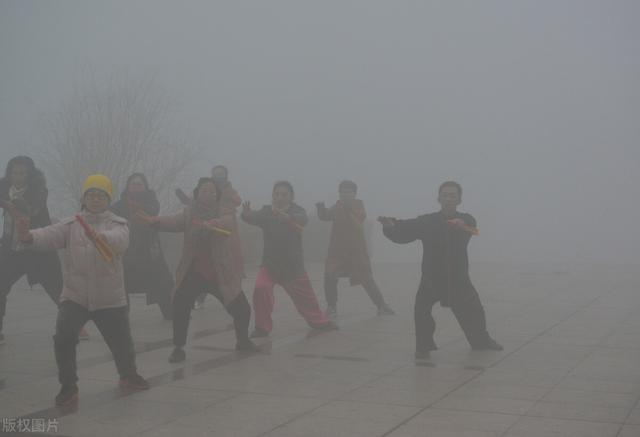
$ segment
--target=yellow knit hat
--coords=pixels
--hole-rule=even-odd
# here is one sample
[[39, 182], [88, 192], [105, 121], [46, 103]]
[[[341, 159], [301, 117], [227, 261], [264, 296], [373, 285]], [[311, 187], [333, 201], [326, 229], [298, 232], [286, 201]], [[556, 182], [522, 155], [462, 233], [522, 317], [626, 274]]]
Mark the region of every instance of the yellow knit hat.
[[85, 181], [83, 185], [82, 192], [83, 197], [87, 191], [91, 189], [98, 189], [106, 193], [111, 201], [113, 197], [113, 189], [111, 180], [106, 176], [100, 174], [96, 174], [88, 177]]

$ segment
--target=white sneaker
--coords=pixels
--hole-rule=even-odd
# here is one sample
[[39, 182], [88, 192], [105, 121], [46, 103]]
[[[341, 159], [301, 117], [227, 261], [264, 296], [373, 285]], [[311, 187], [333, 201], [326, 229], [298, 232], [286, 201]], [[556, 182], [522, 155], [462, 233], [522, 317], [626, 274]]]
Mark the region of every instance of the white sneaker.
[[84, 341], [88, 341], [90, 338], [88, 331], [83, 327], [80, 332], [79, 335], [79, 340]]

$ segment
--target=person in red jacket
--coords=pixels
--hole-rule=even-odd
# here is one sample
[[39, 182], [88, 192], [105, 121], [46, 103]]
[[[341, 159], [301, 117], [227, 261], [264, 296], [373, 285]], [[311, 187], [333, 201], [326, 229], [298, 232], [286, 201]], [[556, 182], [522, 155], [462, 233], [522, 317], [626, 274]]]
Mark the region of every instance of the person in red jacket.
[[263, 232], [264, 242], [262, 263], [257, 276], [253, 297], [255, 316], [255, 329], [251, 337], [267, 337], [271, 331], [273, 324], [271, 316], [275, 304], [274, 289], [275, 284], [281, 285], [293, 301], [298, 311], [312, 328], [323, 330], [337, 329], [336, 325], [328, 319], [321, 310], [304, 265], [301, 233], [308, 220], [306, 212], [303, 208], [293, 202], [294, 194], [292, 185], [286, 181], [275, 182], [272, 195], [272, 203], [257, 211], [252, 210], [249, 202], [243, 203], [242, 219], [249, 224], [259, 226]]

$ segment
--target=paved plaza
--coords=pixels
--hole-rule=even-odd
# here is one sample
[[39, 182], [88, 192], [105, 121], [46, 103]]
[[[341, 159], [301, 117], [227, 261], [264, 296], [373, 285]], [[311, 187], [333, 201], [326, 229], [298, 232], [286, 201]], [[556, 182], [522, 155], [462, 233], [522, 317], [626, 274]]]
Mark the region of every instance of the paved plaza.
[[[193, 312], [186, 362], [172, 365], [166, 360], [172, 349], [171, 323], [163, 320], [157, 307], [145, 305], [144, 297], [132, 296], [131, 319], [139, 370], [153, 386], [146, 392], [122, 392], [117, 386], [118, 378], [112, 358], [94, 324], [87, 325], [92, 338], [78, 346], [80, 401], [76, 408], [54, 408], [53, 399], [59, 389], [53, 356], [52, 333], [57, 310], [40, 288], [30, 291], [23, 282], [10, 293], [5, 324], [6, 345], [0, 346], [0, 416], [5, 433], [23, 427], [16, 435], [113, 436], [165, 436], [376, 437], [461, 437], [532, 437], [555, 436], [598, 437], [639, 437], [640, 429], [640, 275], [635, 267], [603, 266], [562, 267], [471, 262], [471, 275], [486, 308], [490, 334], [506, 347], [503, 352], [472, 352], [450, 310], [434, 307], [437, 349], [427, 361], [414, 360], [413, 300], [420, 276], [418, 263], [385, 263], [373, 265], [380, 287], [398, 315], [378, 316], [363, 290], [340, 283], [338, 331], [316, 333], [308, 328], [283, 290], [276, 288], [275, 328], [270, 338], [257, 340], [264, 352], [253, 355], [236, 354], [231, 320], [214, 297], [207, 298], [204, 309]], [[317, 293], [323, 302], [321, 264], [307, 266]], [[254, 266], [243, 286], [250, 297], [256, 270]]]

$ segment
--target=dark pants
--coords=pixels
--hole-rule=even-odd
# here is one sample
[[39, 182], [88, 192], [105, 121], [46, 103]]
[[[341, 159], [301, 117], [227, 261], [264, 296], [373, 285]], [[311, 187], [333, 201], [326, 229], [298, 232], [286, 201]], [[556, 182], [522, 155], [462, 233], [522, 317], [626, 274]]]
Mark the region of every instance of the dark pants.
[[[186, 343], [191, 311], [197, 296], [204, 292], [210, 293], [223, 303], [223, 298], [218, 288], [216, 283], [209, 281], [199, 274], [191, 270], [183, 280], [180, 286], [176, 291], [173, 304], [173, 339], [175, 347], [183, 347]], [[249, 341], [248, 330], [251, 313], [251, 308], [243, 292], [242, 292], [224, 308], [233, 318], [236, 337], [238, 343], [245, 343]]]
[[[469, 343], [473, 347], [481, 347], [485, 345], [489, 338], [486, 326], [485, 312], [476, 290], [471, 285], [459, 291], [451, 301], [451, 308]], [[435, 321], [431, 313], [433, 305], [440, 300], [437, 293], [432, 287], [421, 285], [416, 296], [414, 311], [416, 338], [416, 350], [421, 351], [435, 348], [435, 343], [433, 337], [435, 330]]]
[[[3, 325], [3, 321], [6, 311], [7, 297], [15, 283], [23, 276], [33, 269], [33, 254], [28, 252], [11, 252], [10, 254], [2, 255], [0, 262], [0, 332], [2, 332]], [[51, 266], [52, 271], [44, 272], [40, 272], [42, 277], [42, 286], [51, 299], [57, 304], [63, 287], [62, 274], [58, 265], [56, 270]]]
[[[336, 307], [338, 298], [337, 285], [340, 276], [325, 273], [324, 282], [325, 297], [326, 301], [329, 306]], [[364, 281], [362, 285], [367, 294], [373, 303], [379, 308], [385, 306], [386, 304], [378, 286], [372, 277]]]
[[76, 372], [76, 347], [78, 343], [78, 334], [88, 320], [93, 320], [111, 351], [120, 377], [128, 377], [136, 374], [135, 355], [134, 347], [131, 335], [127, 306], [89, 311], [83, 306], [71, 301], [63, 301], [60, 305], [56, 325], [56, 332], [54, 336], [54, 344], [56, 361], [58, 366], [60, 383], [64, 385], [73, 384], [78, 380]]

